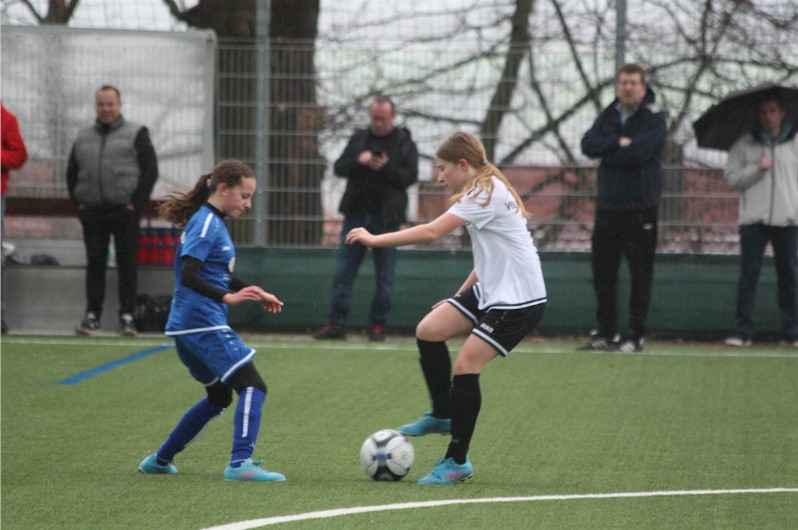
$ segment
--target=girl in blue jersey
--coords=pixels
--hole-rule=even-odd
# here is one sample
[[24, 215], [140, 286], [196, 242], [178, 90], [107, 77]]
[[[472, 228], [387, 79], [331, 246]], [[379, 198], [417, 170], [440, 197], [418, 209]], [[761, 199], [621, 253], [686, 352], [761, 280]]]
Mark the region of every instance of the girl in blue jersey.
[[[446, 139], [435, 153], [439, 180], [452, 195], [447, 212], [431, 222], [389, 234], [373, 235], [362, 228], [352, 229], [345, 242], [373, 247], [400, 246], [434, 241], [462, 226], [466, 226], [472, 241], [474, 268], [454, 297], [436, 304], [415, 329], [422, 370], [432, 399], [432, 411], [424, 414], [420, 419], [398, 428], [405, 435], [418, 436], [434, 433], [452, 434], [446, 455], [436, 463], [432, 471], [420, 480], [418, 484], [452, 484], [472, 478], [473, 468], [467, 454], [481, 404], [479, 376], [484, 366], [499, 355], [505, 356], [537, 325], [544, 311], [546, 294], [539, 258], [526, 224], [528, 215], [518, 194], [498, 169], [487, 161], [483, 144], [471, 134], [458, 132]], [[469, 333], [455, 360], [453, 372], [446, 340]]]
[[177, 250], [174, 266], [175, 288], [165, 334], [174, 338], [178, 355], [193, 377], [205, 387], [207, 395], [188, 410], [157, 452], [142, 461], [138, 469], [145, 474], [175, 474], [177, 470], [173, 463], [173, 458], [198, 436], [211, 420], [223, 412], [232, 402], [234, 389], [238, 396], [234, 420], [233, 444], [230, 462], [224, 472], [225, 480], [262, 481], [281, 481], [286, 479], [281, 473], [268, 471], [251, 458], [257, 441], [263, 404], [267, 393], [266, 385], [252, 362], [256, 350], [247, 348], [227, 323], [228, 306], [248, 301], [258, 302], [269, 312], [280, 313], [283, 303], [273, 295], [234, 276], [235, 249], [224, 222], [225, 217], [237, 218], [251, 206], [256, 187], [256, 177], [248, 166], [236, 160], [227, 160], [218, 164], [211, 174], [201, 176], [192, 190], [168, 195], [159, 210], [160, 217], [184, 228]]

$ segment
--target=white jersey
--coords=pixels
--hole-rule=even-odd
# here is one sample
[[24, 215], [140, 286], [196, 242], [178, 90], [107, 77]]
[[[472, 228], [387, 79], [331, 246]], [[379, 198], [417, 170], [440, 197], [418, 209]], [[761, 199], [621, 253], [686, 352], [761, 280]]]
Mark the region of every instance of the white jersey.
[[479, 281], [477, 288], [480, 309], [516, 309], [528, 307], [546, 302], [546, 293], [540, 260], [531, 235], [527, 228], [525, 219], [521, 214], [513, 196], [502, 181], [493, 176], [494, 187], [489, 204], [482, 206], [489, 197], [484, 191], [477, 195], [477, 187], [472, 188], [456, 203], [449, 208], [448, 212], [466, 221], [466, 226], [471, 238], [475, 272]]

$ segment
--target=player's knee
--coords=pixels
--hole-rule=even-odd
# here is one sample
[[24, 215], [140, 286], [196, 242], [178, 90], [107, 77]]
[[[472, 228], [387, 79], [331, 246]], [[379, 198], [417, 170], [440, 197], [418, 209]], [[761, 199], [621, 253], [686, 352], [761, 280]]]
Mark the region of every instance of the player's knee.
[[267, 389], [266, 384], [253, 364], [250, 362], [241, 368], [229, 378], [228, 383], [239, 395], [247, 388], [251, 387], [259, 390], [265, 394], [267, 393]]
[[218, 407], [225, 409], [232, 403], [232, 389], [224, 384], [218, 384], [212, 386], [207, 389], [208, 399], [210, 403]]
[[419, 340], [431, 342], [439, 342], [447, 339], [441, 334], [441, 333], [437, 326], [428, 319], [424, 318], [417, 326], [415, 332], [416, 338]]

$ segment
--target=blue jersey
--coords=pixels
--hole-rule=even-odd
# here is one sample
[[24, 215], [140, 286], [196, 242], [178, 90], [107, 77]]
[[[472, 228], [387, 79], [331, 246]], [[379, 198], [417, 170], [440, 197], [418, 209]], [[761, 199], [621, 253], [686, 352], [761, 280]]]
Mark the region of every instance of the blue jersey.
[[203, 262], [199, 272], [201, 278], [218, 288], [229, 291], [235, 260], [235, 249], [223, 218], [213, 209], [204, 204], [190, 219], [181, 235], [174, 263], [175, 288], [166, 330], [166, 335], [175, 335], [228, 328], [227, 318], [228, 308], [226, 304], [217, 302], [182, 285], [180, 281], [183, 260], [184, 256], [195, 258]]

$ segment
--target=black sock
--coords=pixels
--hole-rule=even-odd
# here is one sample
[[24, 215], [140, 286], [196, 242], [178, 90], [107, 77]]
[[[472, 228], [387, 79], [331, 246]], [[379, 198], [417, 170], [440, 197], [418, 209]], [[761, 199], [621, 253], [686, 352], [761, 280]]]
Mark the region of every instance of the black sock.
[[471, 438], [473, 434], [481, 405], [481, 392], [479, 382], [479, 374], [454, 375], [452, 390], [452, 408], [451, 439], [446, 456], [447, 458], [451, 457], [459, 464], [465, 464]]
[[434, 417], [446, 419], [451, 417], [451, 360], [446, 342], [434, 342], [417, 339], [417, 343], [420, 354], [420, 363], [429, 391], [432, 402], [432, 413]]

